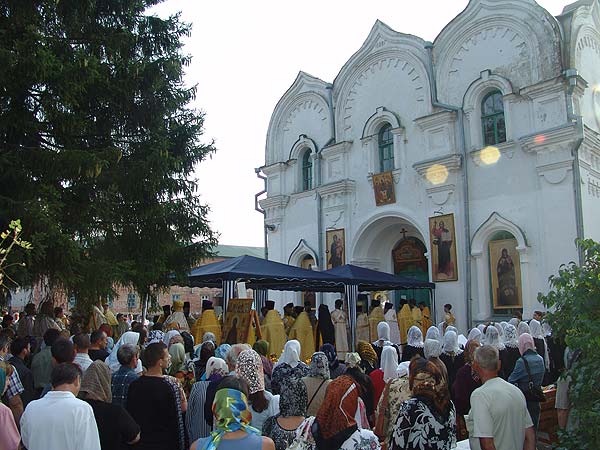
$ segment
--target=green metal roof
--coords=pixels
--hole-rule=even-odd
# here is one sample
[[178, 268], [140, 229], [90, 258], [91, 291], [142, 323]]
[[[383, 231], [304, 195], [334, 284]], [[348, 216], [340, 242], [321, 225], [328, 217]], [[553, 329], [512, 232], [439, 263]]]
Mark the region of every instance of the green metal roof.
[[245, 255], [251, 256], [259, 258], [264, 258], [264, 247], [237, 246], [235, 245], [217, 245], [213, 250], [218, 257], [233, 258]]

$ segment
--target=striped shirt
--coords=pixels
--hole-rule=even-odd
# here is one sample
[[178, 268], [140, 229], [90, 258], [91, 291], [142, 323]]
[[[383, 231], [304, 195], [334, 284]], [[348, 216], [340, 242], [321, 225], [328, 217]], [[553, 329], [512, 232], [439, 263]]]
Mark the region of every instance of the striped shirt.
[[193, 384], [188, 403], [186, 415], [186, 427], [189, 438], [189, 442], [193, 442], [200, 438], [209, 436], [211, 432], [211, 428], [204, 419], [204, 408], [206, 397], [207, 388], [210, 383], [209, 381], [199, 381]]

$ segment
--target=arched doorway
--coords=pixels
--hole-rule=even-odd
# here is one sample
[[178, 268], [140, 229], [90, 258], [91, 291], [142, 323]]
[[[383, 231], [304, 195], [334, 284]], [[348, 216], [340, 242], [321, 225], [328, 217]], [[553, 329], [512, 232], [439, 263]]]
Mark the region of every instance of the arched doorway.
[[[428, 261], [425, 255], [427, 250], [423, 242], [419, 239], [415, 237], [403, 237], [396, 245], [391, 252], [394, 270], [394, 274], [401, 276], [409, 277], [421, 281], [429, 281], [428, 265]], [[395, 298], [396, 307], [400, 303], [400, 299], [405, 298], [408, 300], [414, 298], [417, 304], [424, 302], [426, 306], [430, 306], [429, 294], [427, 290], [416, 289], [410, 290], [402, 290], [396, 291]]]

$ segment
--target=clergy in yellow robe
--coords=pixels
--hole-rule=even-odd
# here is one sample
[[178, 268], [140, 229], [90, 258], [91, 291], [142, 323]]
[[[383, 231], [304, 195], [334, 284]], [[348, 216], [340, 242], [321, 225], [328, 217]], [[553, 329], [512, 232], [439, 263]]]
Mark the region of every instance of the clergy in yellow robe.
[[384, 312], [380, 305], [380, 300], [372, 300], [372, 308], [371, 312], [368, 317], [370, 338], [368, 342], [373, 342], [378, 340], [377, 327], [380, 322], [385, 322]]
[[413, 322], [411, 311], [409, 305], [405, 302], [398, 313], [398, 323], [400, 331], [400, 338], [403, 345], [407, 343], [407, 334], [409, 329], [412, 325], [412, 320]]
[[283, 322], [277, 310], [274, 310], [275, 302], [271, 301], [267, 301], [266, 304], [267, 312], [261, 327], [262, 339], [269, 343], [269, 350], [268, 348], [269, 355], [276, 355], [278, 358], [281, 354], [287, 338]]
[[289, 337], [290, 340], [297, 339], [301, 345], [301, 356], [300, 354], [301, 361], [305, 362], [310, 359], [315, 351], [315, 343], [312, 325], [308, 313], [304, 311], [299, 314], [290, 330]]
[[211, 332], [216, 336], [216, 346], [220, 345], [222, 338], [222, 333], [221, 326], [217, 318], [211, 302], [203, 299], [202, 306], [202, 312], [200, 317], [194, 324], [192, 331], [195, 343], [203, 343], [202, 339], [205, 332]]
[[416, 306], [412, 304], [409, 306], [411, 307], [412, 325], [416, 326], [420, 329], [422, 330], [422, 313], [420, 309]]
[[284, 306], [284, 314], [283, 321], [286, 335], [289, 335], [289, 332], [292, 326], [295, 321], [294, 308], [293, 303], [289, 303]]
[[360, 341], [364, 341], [369, 342], [370, 340], [369, 322], [367, 313], [363, 311], [361, 306], [357, 306], [356, 332], [356, 340], [355, 345]]
[[422, 316], [422, 327], [423, 335], [425, 336], [427, 332], [427, 331], [432, 325], [432, 323], [430, 315], [430, 310], [424, 303], [420, 303], [419, 306], [421, 308]]
[[188, 322], [183, 310], [184, 302], [180, 300], [174, 300], [172, 308], [172, 312], [166, 319], [163, 324], [166, 330], [171, 324], [171, 327], [180, 331], [189, 331], [189, 327]]

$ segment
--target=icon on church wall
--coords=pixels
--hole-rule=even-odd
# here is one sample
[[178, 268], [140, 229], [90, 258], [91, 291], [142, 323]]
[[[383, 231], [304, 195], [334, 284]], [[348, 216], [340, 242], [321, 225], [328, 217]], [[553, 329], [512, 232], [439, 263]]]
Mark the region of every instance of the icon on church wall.
[[454, 219], [453, 213], [445, 215], [435, 216], [429, 218], [429, 225], [431, 249], [432, 278], [433, 282], [458, 281], [458, 271], [456, 251], [456, 245]]
[[520, 262], [518, 251], [516, 249], [518, 244], [516, 239], [505, 239], [501, 240], [490, 241], [489, 246], [490, 264], [493, 304], [493, 309], [505, 309], [522, 307], [521, 283]]
[[334, 268], [345, 264], [345, 229], [336, 229], [326, 231], [326, 253], [327, 269]]
[[396, 203], [394, 184], [392, 172], [388, 171], [389, 172], [378, 173], [373, 175], [372, 178], [374, 194], [376, 206], [379, 206]]

